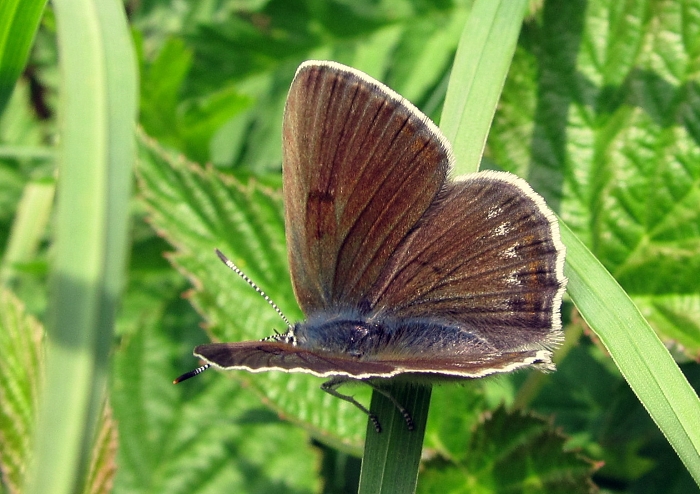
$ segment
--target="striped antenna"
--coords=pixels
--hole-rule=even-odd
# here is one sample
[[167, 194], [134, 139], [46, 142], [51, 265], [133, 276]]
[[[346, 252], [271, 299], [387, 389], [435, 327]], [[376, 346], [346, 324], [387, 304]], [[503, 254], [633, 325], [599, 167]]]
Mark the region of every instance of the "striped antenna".
[[263, 290], [259, 288], [256, 284], [219, 250], [215, 249], [216, 253], [223, 263], [227, 266], [244, 280], [264, 298], [278, 314], [288, 327], [291, 328], [291, 325], [289, 321], [276, 304], [267, 296]]
[[173, 381], [173, 384], [177, 384], [181, 382], [191, 378], [197, 375], [211, 367], [210, 363], [199, 367], [195, 369], [180, 376]]

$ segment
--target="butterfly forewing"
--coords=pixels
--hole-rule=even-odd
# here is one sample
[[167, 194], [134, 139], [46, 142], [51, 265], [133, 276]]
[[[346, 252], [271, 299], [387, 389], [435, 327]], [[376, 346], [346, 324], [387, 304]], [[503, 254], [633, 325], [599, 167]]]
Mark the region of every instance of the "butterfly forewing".
[[363, 362], [348, 356], [340, 356], [324, 355], [320, 353], [302, 349], [285, 343], [272, 341], [250, 341], [235, 343], [218, 343], [201, 345], [195, 348], [194, 355], [223, 369], [238, 369], [256, 372], [275, 370], [291, 372], [309, 373], [320, 377], [341, 376], [356, 378], [364, 378], [372, 376], [389, 376], [394, 374], [395, 366], [381, 362]]
[[360, 307], [391, 254], [428, 208], [443, 185], [450, 163], [449, 146], [437, 133], [434, 125], [397, 94], [361, 73], [337, 64], [313, 62], [300, 67], [290, 89], [283, 124], [283, 168], [287, 245], [293, 284], [299, 304], [307, 315], [334, 307]]
[[510, 352], [477, 356], [467, 359], [446, 355], [427, 355], [420, 357], [402, 358], [398, 356], [381, 360], [360, 360], [347, 355], [325, 355], [321, 353], [297, 348], [284, 343], [267, 341], [223, 343], [201, 345], [195, 348], [194, 355], [222, 369], [231, 370], [237, 369], [258, 372], [274, 370], [310, 374], [321, 377], [335, 377], [340, 376], [356, 379], [388, 378], [401, 374], [418, 374], [435, 377], [478, 377], [495, 372], [509, 371], [529, 365], [548, 362], [548, 358], [540, 351]]

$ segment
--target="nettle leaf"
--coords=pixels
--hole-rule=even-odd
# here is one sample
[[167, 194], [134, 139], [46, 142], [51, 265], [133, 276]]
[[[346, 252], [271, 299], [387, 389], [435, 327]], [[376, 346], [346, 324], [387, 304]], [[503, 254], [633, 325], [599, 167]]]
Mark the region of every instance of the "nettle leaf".
[[[184, 354], [189, 328], [199, 320], [188, 302], [180, 298], [174, 289], [170, 297], [163, 297], [159, 305], [152, 306], [140, 326], [123, 338], [122, 346], [115, 355], [112, 388], [112, 402], [120, 433], [119, 465], [114, 492], [132, 494], [158, 492], [179, 493], [219, 493], [223, 492], [282, 493], [316, 492], [318, 487], [317, 471], [318, 453], [311, 447], [304, 431], [283, 422], [263, 407], [255, 395], [235, 382], [213, 372], [202, 375], [191, 386], [172, 385], [172, 377], [177, 375], [186, 359]], [[157, 280], [142, 281], [147, 286], [160, 284]]]
[[85, 494], [108, 494], [112, 492], [115, 474], [117, 469], [116, 460], [118, 444], [118, 437], [117, 424], [114, 419], [111, 407], [107, 402], [104, 407], [92, 452], [92, 456], [88, 473], [86, 480]]
[[418, 493], [484, 493], [503, 492], [538, 493], [542, 492], [567, 494], [598, 492], [589, 478], [595, 469], [592, 463], [573, 452], [562, 452], [566, 439], [553, 428], [552, 424], [534, 416], [520, 412], [508, 413], [502, 408], [483, 415], [472, 431], [461, 458], [440, 457], [427, 462], [419, 480]]
[[[556, 417], [556, 423], [570, 436], [566, 447], [580, 448], [586, 456], [601, 461], [604, 465], [596, 472], [594, 480], [602, 486], [629, 485], [629, 492], [642, 493], [667, 492], [691, 492], [698, 488], [670, 445], [611, 361], [595, 344], [585, 340], [581, 344], [572, 349], [565, 362], [546, 382], [532, 405], [538, 412]], [[681, 367], [692, 385], [697, 389], [700, 382], [700, 365], [686, 364]]]
[[[44, 378], [44, 343], [45, 331], [40, 322], [26, 312], [24, 305], [8, 290], [0, 288], [0, 461], [1, 485], [9, 493], [21, 493], [25, 475], [33, 453], [33, 439], [37, 409]], [[117, 431], [115, 422], [111, 418], [111, 408], [105, 405], [94, 440], [89, 472], [84, 485], [84, 493], [98, 494], [111, 492], [116, 467]]]
[[[252, 105], [221, 126], [211, 142], [211, 155], [208, 160], [219, 166], [234, 166], [261, 173], [279, 170], [281, 159], [281, 120], [289, 84], [298, 65], [306, 59], [334, 60], [355, 67], [386, 83], [434, 117], [441, 106], [449, 70], [469, 7], [469, 2], [352, 2], [336, 1], [317, 3], [294, 0], [281, 2], [268, 2], [262, 11], [251, 16], [221, 15], [214, 19], [188, 25], [185, 41], [192, 51], [192, 66], [186, 82], [188, 90], [202, 98], [231, 85]], [[147, 133], [160, 140], [160, 136], [146, 126]], [[167, 123], [167, 118], [157, 117]]]
[[[170, 257], [176, 267], [189, 278], [194, 288], [190, 295], [191, 302], [207, 321], [207, 329], [214, 341], [233, 341], [256, 340], [286, 329], [282, 320], [260, 295], [219, 261], [213, 250], [218, 248], [239, 266], [281, 309], [291, 321], [300, 320], [303, 316], [295, 301], [290, 281], [285, 248], [281, 193], [262, 186], [251, 179], [246, 185], [209, 167], [205, 170], [184, 160], [169, 156], [147, 140], [142, 140], [139, 173], [142, 193], [151, 212], [152, 225], [177, 249]], [[312, 376], [277, 372], [254, 374], [243, 372], [230, 372], [224, 374], [252, 388], [270, 408], [282, 417], [305, 427], [320, 439], [343, 449], [356, 451], [361, 445], [367, 418], [352, 405], [332, 397], [318, 389], [323, 380]], [[370, 391], [368, 387], [359, 386], [353, 390], [359, 399], [368, 402]], [[184, 387], [204, 386], [201, 380], [193, 380], [179, 385]], [[220, 374], [218, 378], [232, 385]], [[192, 368], [198, 363], [192, 358]]]
[[[192, 86], [198, 91], [204, 88], [218, 88], [227, 81], [243, 79], [253, 74], [273, 70], [278, 67], [281, 60], [295, 60], [289, 66], [292, 70], [304, 59], [314, 52], [325, 52], [330, 59], [346, 62], [348, 57], [364, 52], [363, 45], [374, 43], [373, 36], [386, 29], [398, 26], [403, 29], [410, 29], [419, 24], [423, 25], [420, 38], [410, 40], [420, 48], [410, 53], [412, 57], [422, 50], [429, 50], [432, 36], [444, 32], [445, 26], [451, 24], [454, 15], [463, 15], [470, 5], [468, 1], [426, 2], [403, 1], [375, 2], [348, 2], [344, 0], [332, 0], [321, 3], [310, 3], [303, 0], [270, 1], [256, 14], [239, 15], [221, 14], [208, 18], [192, 15], [196, 22], [188, 22], [185, 27], [185, 40], [194, 50]], [[441, 58], [440, 48], [433, 45], [437, 59]], [[385, 52], [387, 47], [380, 47], [379, 53]], [[368, 50], [365, 55], [372, 57]], [[358, 67], [364, 71], [368, 67]]]
[[180, 39], [167, 39], [155, 58], [149, 63], [142, 59], [140, 68], [141, 76], [140, 122], [149, 134], [162, 140], [177, 143], [176, 121], [178, 108], [184, 85], [192, 64], [192, 51]]
[[697, 67], [700, 57], [697, 14], [700, 2], [658, 4], [644, 1], [620, 3], [600, 0], [545, 5], [540, 18], [525, 25], [513, 66], [519, 76], [508, 79], [489, 140], [489, 155], [494, 161], [528, 179], [622, 285], [666, 343], [697, 360], [700, 356], [700, 186], [700, 104]]
[[44, 358], [43, 351], [44, 330], [40, 323], [26, 313], [23, 304], [8, 290], [0, 287], [0, 471], [2, 475], [2, 483], [9, 493], [19, 493], [21, 488], [32, 451], [32, 438], [34, 430], [40, 389], [43, 379]]
[[439, 454], [444, 457], [461, 458], [466, 453], [464, 449], [465, 439], [482, 416], [489, 408], [479, 383], [472, 381], [464, 384], [447, 384], [434, 386], [431, 401], [431, 405], [424, 443], [424, 447]]
[[242, 94], [231, 82], [202, 95], [186, 96], [187, 77], [192, 67], [193, 51], [179, 39], [168, 39], [163, 46], [155, 59], [149, 65], [142, 59], [141, 121], [147, 132], [163, 142], [181, 149], [192, 159], [205, 162], [209, 160], [211, 142], [217, 132], [226, 122], [238, 116], [251, 105], [253, 99]]
[[[565, 364], [545, 383], [543, 390], [533, 404], [539, 412], [556, 415], [557, 424], [573, 434], [567, 444], [582, 448], [586, 455], [603, 460], [604, 464], [595, 477], [621, 480], [639, 478], [653, 467], [653, 461], [644, 451], [649, 438], [661, 434], [617, 370], [598, 347], [588, 342], [572, 349]], [[563, 390], [575, 390], [570, 393]]]

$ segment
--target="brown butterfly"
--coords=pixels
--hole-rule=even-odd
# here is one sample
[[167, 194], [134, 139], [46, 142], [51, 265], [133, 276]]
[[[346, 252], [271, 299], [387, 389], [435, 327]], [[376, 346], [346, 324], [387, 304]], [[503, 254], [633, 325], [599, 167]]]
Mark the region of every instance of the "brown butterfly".
[[[257, 372], [272, 370], [307, 373], [330, 379], [321, 388], [352, 403], [368, 414], [379, 432], [379, 420], [352, 397], [339, 393], [336, 388], [347, 380], [362, 380], [370, 384], [397, 376], [443, 379], [475, 378], [531, 366], [552, 370], [551, 349], [562, 340], [560, 306], [566, 282], [563, 272], [565, 253], [555, 216], [526, 182], [509, 173], [487, 171], [464, 176], [450, 182], [447, 177], [453, 161], [450, 145], [436, 126], [409, 102], [379, 82], [354, 69], [332, 62], [308, 61], [299, 67], [288, 95], [283, 124], [283, 177], [286, 235], [291, 276], [297, 301], [308, 319], [288, 326], [287, 332], [256, 341], [199, 345], [193, 352], [207, 364], [175, 380], [180, 382], [211, 366]], [[217, 251], [221, 259], [240, 274], [236, 266]], [[412, 428], [409, 413], [395, 402]]]

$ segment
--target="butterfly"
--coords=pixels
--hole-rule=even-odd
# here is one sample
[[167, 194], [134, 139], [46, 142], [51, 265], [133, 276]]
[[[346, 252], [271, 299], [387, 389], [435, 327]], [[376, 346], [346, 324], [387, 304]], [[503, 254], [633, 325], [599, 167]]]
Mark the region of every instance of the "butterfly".
[[[448, 179], [454, 161], [450, 145], [436, 126], [414, 106], [386, 86], [359, 71], [334, 62], [308, 61], [299, 66], [289, 91], [283, 120], [283, 185], [287, 249], [294, 294], [307, 320], [288, 325], [287, 331], [256, 341], [205, 344], [196, 347], [193, 353], [207, 364], [176, 379], [177, 383], [211, 367], [257, 372], [274, 370], [307, 373], [328, 379], [321, 389], [353, 404], [369, 415], [378, 433], [381, 429], [378, 419], [352, 397], [336, 391], [341, 384], [355, 379], [371, 384], [394, 378], [471, 379], [531, 366], [553, 370], [552, 350], [562, 339], [560, 308], [566, 281], [563, 272], [565, 253], [555, 215], [525, 181], [510, 173], [486, 171]], [[220, 259], [241, 275], [239, 269], [218, 250]], [[412, 428], [410, 414], [392, 399]]]

